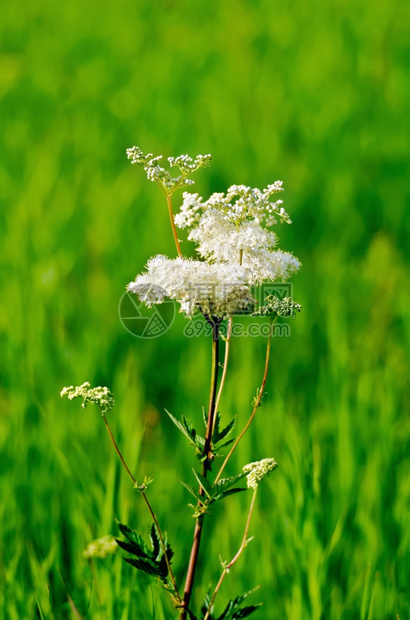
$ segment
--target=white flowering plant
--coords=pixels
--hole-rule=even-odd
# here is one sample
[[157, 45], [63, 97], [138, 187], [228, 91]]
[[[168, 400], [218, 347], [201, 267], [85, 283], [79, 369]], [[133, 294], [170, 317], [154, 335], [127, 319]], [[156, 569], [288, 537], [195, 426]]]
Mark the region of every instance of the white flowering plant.
[[[102, 557], [119, 547], [127, 554], [123, 559], [136, 569], [156, 578], [171, 595], [180, 620], [231, 620], [248, 617], [259, 608], [260, 604], [242, 605], [251, 592], [246, 592], [229, 601], [219, 615], [215, 611], [215, 600], [223, 581], [250, 541], [248, 535], [259, 482], [278, 466], [274, 458], [267, 458], [244, 465], [243, 470], [234, 476], [223, 477], [226, 465], [251, 424], [262, 403], [268, 374], [274, 324], [278, 317], [293, 319], [302, 307], [289, 297], [279, 298], [269, 293], [258, 305], [253, 288], [266, 284], [286, 282], [300, 267], [300, 261], [290, 253], [277, 249], [278, 238], [272, 228], [280, 222], [290, 224], [291, 220], [277, 196], [283, 192], [282, 182], [278, 181], [261, 190], [235, 184], [224, 193], [215, 193], [206, 201], [197, 194], [184, 192], [179, 214], [174, 215], [172, 201], [175, 192], [193, 184], [190, 174], [211, 164], [211, 155], [199, 155], [194, 159], [186, 155], [168, 158], [169, 167], [180, 171], [175, 177], [161, 165], [162, 157], [155, 157], [134, 146], [126, 151], [132, 163], [144, 168], [148, 179], [157, 184], [166, 198], [169, 217], [177, 254], [176, 258], [157, 255], [149, 259], [145, 271], [126, 287], [149, 307], [169, 299], [178, 303], [182, 314], [189, 320], [199, 312], [211, 328], [212, 343], [210, 395], [208, 409], [203, 411], [203, 430], [197, 430], [198, 425], [182, 415], [180, 419], [166, 411], [176, 428], [183, 434], [194, 451], [193, 479], [181, 482], [193, 498], [192, 509], [195, 522], [191, 552], [186, 561], [186, 576], [183, 586], [178, 585], [172, 566], [173, 551], [157, 519], [147, 492], [152, 479], [147, 477], [139, 484], [126, 464], [106, 417], [114, 406], [114, 397], [107, 387], [91, 388], [90, 383], [62, 389], [61, 395], [72, 399], [80, 397], [84, 408], [90, 403], [98, 405], [113, 445], [135, 489], [140, 493], [153, 521], [149, 534], [151, 547], [146, 544], [144, 537], [127, 525], [118, 523], [123, 539], [104, 538], [89, 544], [85, 552], [86, 557]], [[232, 437], [237, 421], [236, 417], [223, 421], [219, 406], [227, 375], [233, 322], [237, 314], [248, 314], [259, 320], [268, 319], [269, 325], [263, 376], [252, 403], [252, 409], [246, 420], [239, 420], [242, 427], [236, 437]], [[199, 610], [195, 610], [192, 603], [204, 524], [212, 505], [221, 500], [247, 490], [252, 493], [242, 541], [237, 553], [229, 562], [221, 561], [222, 569], [219, 580], [207, 593]], [[194, 259], [183, 255], [176, 228], [188, 229], [188, 241], [194, 242], [198, 258]], [[223, 359], [220, 351], [222, 341], [224, 346]], [[222, 336], [221, 325], [226, 327]]]

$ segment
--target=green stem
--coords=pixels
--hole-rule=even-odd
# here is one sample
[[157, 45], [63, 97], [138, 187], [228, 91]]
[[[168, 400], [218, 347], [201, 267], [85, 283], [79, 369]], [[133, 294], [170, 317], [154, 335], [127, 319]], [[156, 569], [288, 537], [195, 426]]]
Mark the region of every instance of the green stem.
[[[202, 469], [202, 475], [206, 477], [210, 467], [212, 439], [212, 432], [214, 423], [216, 398], [219, 368], [219, 333], [220, 321], [213, 320], [212, 345], [212, 365], [211, 378], [210, 397], [207, 424], [203, 454], [204, 458]], [[204, 515], [200, 515], [197, 519], [195, 527], [193, 541], [187, 573], [184, 591], [184, 595], [180, 613], [179, 620], [185, 620], [187, 616], [187, 609], [190, 602], [196, 570], [203, 527]], [[205, 493], [201, 486], [198, 493], [202, 497]], [[197, 506], [201, 506], [200, 501]]]
[[[221, 396], [225, 382], [228, 364], [230, 349], [230, 343], [232, 331], [233, 320], [231, 316], [228, 321], [228, 325], [227, 334], [225, 342], [225, 350], [223, 366], [223, 370], [220, 383], [215, 405], [215, 413], [217, 413], [219, 409], [219, 404]], [[215, 417], [214, 419], [214, 426], [215, 424]]]
[[261, 403], [266, 383], [269, 365], [271, 348], [271, 341], [273, 329], [273, 323], [271, 323], [271, 328], [269, 334], [267, 345], [265, 361], [264, 373], [260, 388], [251, 414], [245, 426], [233, 444], [222, 465], [214, 481], [214, 485], [218, 482], [228, 462], [241, 439], [248, 429]]
[[[143, 498], [152, 518], [158, 534], [170, 577], [177, 601], [181, 604], [181, 598], [179, 594], [176, 582], [167, 553], [163, 534], [158, 522], [156, 516], [144, 491], [141, 491]], [[102, 415], [112, 443], [123, 465], [132, 481], [135, 487], [137, 483], [133, 475], [127, 465], [117, 444], [105, 415]]]
[[208, 606], [208, 609], [205, 616], [204, 616], [203, 620], [208, 620], [215, 598], [218, 593], [224, 579], [231, 568], [236, 562], [249, 542], [248, 537], [248, 533], [249, 529], [257, 492], [257, 488], [255, 488], [253, 492], [252, 498], [249, 510], [246, 524], [242, 541], [239, 549], [233, 558], [228, 564], [224, 565], [224, 569], [218, 582]]
[[172, 207], [172, 199], [171, 195], [166, 195], [167, 202], [168, 206], [168, 210], [171, 226], [174, 239], [177, 251], [179, 258], [182, 258], [182, 253], [175, 225]]

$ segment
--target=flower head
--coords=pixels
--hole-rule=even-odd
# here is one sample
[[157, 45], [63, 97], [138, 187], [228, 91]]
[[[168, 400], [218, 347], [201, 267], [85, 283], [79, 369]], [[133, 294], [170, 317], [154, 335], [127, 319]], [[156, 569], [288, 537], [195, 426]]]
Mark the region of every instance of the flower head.
[[85, 408], [89, 402], [98, 405], [103, 416], [107, 414], [114, 406], [114, 397], [110, 390], [106, 387], [100, 387], [90, 388], [90, 382], [86, 382], [80, 386], [74, 387], [72, 386], [68, 387], [64, 387], [60, 394], [61, 397], [66, 396], [71, 400], [80, 397], [83, 399], [82, 407]]
[[187, 155], [181, 155], [177, 157], [168, 157], [169, 166], [179, 168], [181, 174], [176, 177], [172, 177], [170, 172], [161, 166], [159, 162], [162, 160], [162, 156], [158, 156], [154, 157], [152, 153], [144, 154], [139, 147], [135, 146], [126, 150], [128, 159], [130, 159], [132, 164], [136, 164], [143, 167], [149, 180], [156, 182], [166, 195], [170, 195], [179, 188], [195, 184], [192, 180], [187, 178], [187, 176], [202, 167], [210, 166], [211, 160], [211, 155], [199, 155], [194, 159]]
[[149, 305], [162, 303], [166, 298], [173, 299], [180, 303], [182, 312], [188, 317], [192, 317], [197, 310], [201, 311], [204, 315], [223, 318], [239, 312], [249, 312], [254, 308], [255, 302], [247, 285], [245, 271], [239, 267], [221, 263], [211, 264], [206, 262], [183, 258], [169, 259], [164, 256], [159, 255], [149, 260], [146, 272], [137, 276], [134, 282], [130, 283], [127, 288], [131, 292], [136, 293], [142, 301]]
[[274, 458], [267, 458], [260, 461], [251, 463], [244, 466], [242, 469], [244, 473], [247, 473], [247, 484], [248, 488], [256, 489], [260, 481], [267, 475], [272, 471], [277, 468], [277, 464]]
[[265, 299], [265, 305], [261, 307], [253, 313], [253, 316], [266, 316], [273, 318], [276, 316], [295, 318], [296, 312], [300, 312], [302, 307], [301, 304], [294, 302], [290, 297], [286, 297], [281, 300], [273, 295], [268, 295]]
[[230, 187], [226, 193], [215, 193], [205, 202], [199, 195], [185, 192], [180, 212], [174, 217], [177, 227], [190, 229], [188, 239], [196, 243], [199, 255], [207, 261], [240, 265], [244, 267], [248, 285], [255, 285], [267, 281], [286, 280], [300, 268], [300, 262], [292, 254], [274, 249], [277, 244], [277, 235], [268, 228], [279, 221], [291, 223], [289, 216], [281, 205], [281, 199], [273, 203], [270, 199], [272, 195], [283, 190], [282, 183], [278, 181], [262, 190], [241, 185]]
[[190, 226], [193, 220], [198, 222], [200, 218], [199, 210], [205, 212], [211, 209], [220, 212], [224, 219], [236, 225], [240, 225], [247, 221], [255, 221], [260, 224], [265, 223], [268, 227], [277, 223], [277, 218], [288, 223], [292, 222], [282, 205], [284, 201], [280, 200], [272, 202], [270, 199], [273, 194], [283, 191], [282, 182], [277, 181], [263, 190], [242, 185], [234, 185], [228, 188], [226, 193], [215, 193], [205, 202], [196, 194], [184, 193], [184, 200], [180, 213], [176, 217], [176, 223], [181, 229]]
[[97, 539], [89, 543], [83, 553], [84, 557], [89, 559], [94, 557], [104, 559], [107, 555], [115, 553], [118, 547], [118, 545], [113, 536], [108, 535], [98, 539]]

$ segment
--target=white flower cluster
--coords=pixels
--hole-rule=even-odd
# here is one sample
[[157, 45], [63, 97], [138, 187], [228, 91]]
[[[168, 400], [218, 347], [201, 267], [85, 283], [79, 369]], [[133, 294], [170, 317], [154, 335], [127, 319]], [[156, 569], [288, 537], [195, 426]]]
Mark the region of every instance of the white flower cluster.
[[277, 181], [263, 190], [242, 185], [232, 185], [226, 193], [215, 193], [205, 202], [196, 194], [184, 193], [184, 202], [181, 208], [181, 213], [176, 216], [175, 222], [181, 229], [191, 225], [199, 220], [199, 210], [205, 211], [212, 209], [220, 212], [226, 220], [238, 226], [249, 219], [260, 224], [265, 223], [268, 227], [277, 223], [277, 217], [281, 220], [291, 224], [290, 219], [284, 208], [279, 206], [283, 204], [282, 199], [272, 203], [270, 199], [273, 194], [283, 191], [282, 182]]
[[187, 155], [182, 155], [175, 158], [169, 156], [168, 161], [171, 167], [178, 167], [181, 173], [178, 177], [172, 177], [169, 171], [158, 164], [162, 160], [162, 156], [158, 156], [154, 157], [152, 153], [144, 154], [139, 147], [135, 146], [126, 150], [128, 159], [130, 159], [132, 164], [136, 164], [143, 167], [149, 180], [156, 182], [166, 195], [170, 195], [179, 188], [195, 184], [191, 179], [186, 178], [188, 175], [202, 167], [210, 166], [211, 160], [211, 155], [198, 155], [195, 160]]
[[254, 300], [247, 285], [245, 270], [236, 265], [222, 264], [213, 264], [201, 261], [181, 258], [172, 259], [159, 255], [150, 259], [147, 265], [145, 273], [138, 275], [134, 282], [130, 283], [126, 289], [138, 295], [141, 300], [149, 306], [163, 302], [165, 298], [174, 299], [180, 303], [182, 312], [188, 317], [192, 317], [195, 312], [199, 311], [208, 316], [223, 318], [239, 312], [250, 312], [255, 304]]
[[118, 546], [113, 536], [105, 536], [101, 538], [96, 540], [95, 540], [88, 544], [83, 554], [84, 557], [89, 559], [94, 557], [104, 559], [107, 555], [112, 554], [117, 550]]
[[248, 474], [247, 477], [247, 484], [248, 488], [256, 489], [260, 481], [267, 475], [272, 471], [277, 468], [277, 464], [274, 458], [267, 458], [260, 461], [251, 463], [246, 465], [242, 468], [243, 472]]
[[199, 155], [193, 160], [190, 156], [186, 155], [181, 155], [175, 158], [173, 157], [168, 157], [168, 162], [171, 167], [178, 167], [183, 175], [187, 175], [195, 171], [201, 167], [206, 167], [211, 164], [212, 158], [210, 154], [205, 155]]
[[100, 387], [90, 388], [90, 382], [86, 382], [80, 386], [74, 387], [72, 386], [64, 387], [60, 394], [60, 397], [67, 396], [69, 400], [80, 397], [83, 398], [82, 408], [86, 408], [88, 403], [96, 404], [98, 405], [103, 416], [107, 414], [114, 406], [114, 396], [107, 387]]
[[[161, 303], [166, 297], [179, 301], [182, 310], [189, 318], [198, 310], [207, 315], [223, 318], [239, 312], [249, 312], [254, 302], [249, 287], [268, 281], [285, 281], [299, 269], [300, 262], [293, 254], [276, 249], [277, 235], [268, 228], [280, 221], [291, 224], [291, 220], [282, 205], [282, 200], [273, 201], [271, 196], [283, 191], [282, 181], [277, 181], [261, 190], [243, 185], [233, 185], [224, 193], [214, 193], [206, 202], [198, 194], [184, 193], [181, 209], [174, 219], [176, 226], [189, 229], [188, 239], [194, 242], [201, 261], [181, 259], [170, 260], [163, 256], [157, 256], [149, 261], [146, 272], [137, 276], [136, 280], [128, 286], [128, 290], [138, 294], [141, 300], [148, 304]], [[137, 146], [127, 150], [128, 158], [134, 163], [143, 166], [149, 179], [156, 182], [168, 197], [178, 188], [191, 183], [186, 177], [199, 168], [210, 164], [211, 155], [198, 155], [195, 160], [187, 155], [167, 158], [170, 166], [179, 168], [181, 175], [176, 178], [158, 164], [162, 157], [155, 157], [150, 153], [146, 155]]]
[[246, 269], [246, 278], [249, 285], [259, 284], [265, 281], [286, 280], [300, 268], [300, 262], [290, 253], [272, 249], [277, 245], [277, 236], [265, 227], [277, 223], [276, 216], [284, 222], [292, 223], [282, 206], [280, 209], [281, 199], [272, 204], [269, 199], [272, 194], [283, 190], [282, 183], [278, 181], [262, 191], [244, 186], [231, 186], [226, 194], [213, 194], [209, 200], [204, 202], [198, 194], [184, 193], [181, 210], [175, 217], [175, 224], [181, 228], [190, 228], [188, 239], [196, 243], [199, 255], [207, 261], [241, 265]]

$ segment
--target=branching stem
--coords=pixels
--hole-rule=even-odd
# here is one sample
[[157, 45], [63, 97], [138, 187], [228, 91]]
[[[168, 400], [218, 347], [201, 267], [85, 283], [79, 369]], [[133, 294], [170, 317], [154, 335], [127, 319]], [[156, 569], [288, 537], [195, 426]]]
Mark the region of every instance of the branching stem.
[[[202, 474], [205, 478], [209, 470], [210, 454], [212, 439], [212, 432], [214, 423], [219, 367], [219, 348], [220, 336], [219, 332], [220, 322], [216, 318], [213, 322], [212, 339], [212, 366], [211, 375], [210, 398], [205, 439], [203, 454], [204, 458], [202, 469]], [[184, 591], [184, 595], [180, 613], [179, 620], [186, 620], [187, 614], [187, 610], [190, 601], [198, 558], [201, 539], [203, 528], [204, 515], [200, 515], [196, 521], [193, 540]], [[205, 493], [201, 486], [198, 493], [202, 497]], [[201, 506], [200, 501], [197, 506]]]
[[248, 429], [260, 405], [263, 396], [267, 378], [269, 366], [271, 347], [271, 343], [273, 328], [273, 321], [270, 326], [270, 331], [269, 333], [266, 351], [264, 373], [263, 377], [254, 405], [252, 412], [245, 426], [233, 444], [222, 465], [215, 479], [214, 486], [220, 479], [224, 469], [241, 439]]
[[[177, 601], [181, 603], [181, 598], [179, 594], [176, 582], [167, 553], [164, 537], [155, 514], [147, 497], [145, 491], [141, 490], [140, 491], [152, 518], [159, 537], [162, 550], [164, 555], [168, 570], [169, 577], [170, 577]], [[137, 483], [133, 475], [127, 465], [117, 444], [105, 415], [102, 415], [103, 418], [112, 443], [122, 463], [133, 483], [135, 488]]]
[[255, 488], [252, 495], [252, 498], [249, 510], [246, 524], [242, 541], [239, 549], [233, 558], [228, 564], [224, 565], [223, 571], [213, 593], [212, 597], [209, 603], [208, 609], [205, 616], [204, 616], [203, 620], [208, 620], [210, 615], [215, 598], [219, 591], [223, 581], [229, 571], [239, 558], [242, 553], [249, 542], [248, 537], [248, 533], [251, 519], [256, 497], [257, 488]]

